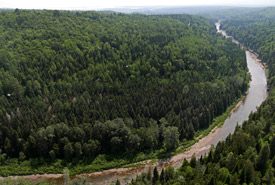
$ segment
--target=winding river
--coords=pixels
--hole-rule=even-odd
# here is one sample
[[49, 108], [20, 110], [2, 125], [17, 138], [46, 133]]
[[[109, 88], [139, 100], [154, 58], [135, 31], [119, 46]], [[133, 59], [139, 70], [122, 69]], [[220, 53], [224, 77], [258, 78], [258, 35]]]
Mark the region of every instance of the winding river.
[[[160, 169], [169, 165], [171, 165], [176, 168], [180, 167], [184, 159], [191, 159], [193, 153], [198, 158], [202, 155], [208, 153], [212, 145], [216, 145], [219, 141], [223, 140], [231, 133], [233, 133], [235, 128], [237, 124], [242, 124], [243, 121], [248, 119], [249, 113], [256, 111], [258, 106], [266, 99], [267, 95], [267, 79], [264, 66], [253, 51], [246, 51], [247, 66], [252, 77], [249, 89], [246, 96], [235, 108], [231, 115], [227, 118], [222, 127], [218, 128], [217, 127], [208, 135], [192, 146], [186, 151], [182, 153], [165, 160], [160, 160], [154, 164], [148, 165], [143, 165], [138, 167], [124, 168], [105, 170], [105, 171], [86, 174], [82, 174], [70, 177], [72, 178], [83, 177], [91, 179], [92, 184], [115, 184], [115, 182], [118, 178], [120, 180], [121, 184], [125, 184], [130, 181], [138, 175], [145, 171], [148, 171], [150, 167], [156, 166]], [[63, 183], [63, 176], [59, 174], [54, 175], [47, 174], [43, 175], [36, 175], [24, 176], [24, 178], [35, 180], [43, 179], [47, 179], [49, 181], [55, 181], [60, 184]], [[220, 30], [220, 22], [216, 23], [217, 32], [223, 34], [226, 38], [230, 37], [224, 31]], [[239, 42], [233, 39], [233, 42], [241, 46], [242, 46]]]

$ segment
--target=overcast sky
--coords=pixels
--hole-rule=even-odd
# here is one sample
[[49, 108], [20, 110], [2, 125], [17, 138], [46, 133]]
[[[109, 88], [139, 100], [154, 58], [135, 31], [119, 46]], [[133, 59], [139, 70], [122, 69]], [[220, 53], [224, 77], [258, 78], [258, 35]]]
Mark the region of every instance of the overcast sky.
[[0, 0], [0, 8], [11, 8], [34, 9], [91, 9], [112, 8], [126, 6], [142, 6], [163, 5], [226, 5], [257, 6], [268, 6], [275, 5], [275, 0]]

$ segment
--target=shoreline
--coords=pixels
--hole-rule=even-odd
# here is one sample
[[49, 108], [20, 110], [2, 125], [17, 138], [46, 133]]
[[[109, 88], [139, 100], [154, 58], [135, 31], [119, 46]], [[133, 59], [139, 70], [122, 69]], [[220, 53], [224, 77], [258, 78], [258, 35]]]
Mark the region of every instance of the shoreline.
[[[104, 176], [108, 176], [121, 175], [125, 176], [127, 174], [134, 174], [134, 176], [139, 175], [144, 171], [149, 170], [149, 168], [153, 168], [157, 166], [158, 170], [159, 169], [172, 165], [175, 168], [179, 168], [181, 165], [184, 159], [191, 160], [193, 154], [195, 154], [197, 159], [202, 155], [197, 155], [202, 152], [205, 154], [209, 152], [211, 145], [207, 145], [205, 144], [216, 136], [220, 132], [221, 126], [217, 125], [205, 136], [200, 138], [196, 143], [185, 149], [185, 151], [165, 159], [158, 159], [157, 162], [151, 163], [154, 159], [151, 159], [129, 164], [128, 165], [143, 163], [142, 165], [134, 167], [118, 168], [114, 168], [106, 170], [96, 172], [88, 173], [83, 173], [70, 176], [71, 179], [78, 178], [82, 177], [93, 178]], [[42, 180], [46, 180], [50, 182], [58, 180], [62, 180], [64, 175], [62, 174], [32, 174], [28, 175], [19, 175], [3, 177], [0, 177], [0, 181], [2, 181], [6, 178], [16, 179], [21, 178], [34, 181], [34, 182]], [[233, 113], [237, 111], [244, 102], [246, 95], [241, 98], [241, 99], [234, 107], [227, 116], [226, 119], [228, 119]], [[119, 180], [123, 183], [124, 179]], [[116, 179], [112, 180], [115, 182]], [[247, 90], [246, 94], [249, 92]], [[112, 182], [108, 183], [109, 184]]]
[[250, 53], [252, 57], [255, 61], [265, 72], [267, 80], [268, 80], [268, 76], [267, 72], [266, 68], [267, 70], [267, 64], [266, 63], [261, 60], [263, 59], [260, 59], [258, 54], [254, 51], [248, 48], [248, 50]]
[[[138, 175], [147, 170], [156, 166], [160, 169], [171, 165], [176, 168], [180, 167], [184, 159], [190, 160], [194, 153], [197, 159], [202, 155], [209, 152], [212, 146], [208, 144], [213, 138], [221, 132], [221, 128], [217, 125], [205, 136], [201, 138], [194, 144], [189, 147], [184, 151], [169, 158], [165, 159], [157, 159], [157, 162], [152, 163], [154, 159], [146, 160], [135, 163], [127, 164], [129, 165], [138, 164], [142, 165], [135, 167], [118, 168], [114, 168], [97, 172], [89, 173], [83, 173], [76, 175], [70, 176], [70, 178], [77, 178], [81, 177], [94, 178], [98, 178], [100, 181], [100, 177], [109, 177], [107, 181], [106, 178], [102, 179], [102, 184], [109, 184], [114, 183], [118, 178], [122, 184], [129, 182], [134, 178]], [[30, 174], [32, 175], [12, 176], [4, 177], [0, 177], [0, 181], [4, 180], [4, 178], [8, 178], [15, 179], [22, 178], [34, 181], [45, 180], [49, 181], [62, 180], [63, 178], [63, 174]], [[266, 72], [266, 66], [265, 64], [254, 51], [248, 48], [247, 50], [251, 55], [254, 61]], [[234, 107], [230, 112], [226, 119], [228, 119], [233, 113], [237, 111], [240, 107], [244, 103], [248, 93], [249, 93], [249, 89], [242, 98]], [[242, 47], [244, 46], [234, 39], [232, 41], [239, 46]], [[220, 34], [227, 34], [221, 30]], [[119, 177], [113, 177], [115, 176], [121, 176]], [[227, 36], [227, 38], [230, 37], [232, 36]], [[127, 176], [127, 179], [124, 178]]]
[[[259, 66], [265, 71], [266, 75], [267, 78], [268, 76], [266, 71], [267, 67], [267, 64], [262, 61], [263, 60], [258, 57], [260, 57], [258, 53], [257, 53], [253, 50], [247, 47], [246, 48], [248, 49], [245, 51], [249, 51], [252, 57]], [[220, 29], [221, 21], [219, 20], [216, 24], [215, 22], [216, 28], [218, 33], [222, 34], [225, 38], [232, 38], [232, 42], [236, 44], [241, 48], [243, 49], [246, 46], [243, 43], [241, 43], [233, 38], [232, 36], [227, 35], [225, 31]]]

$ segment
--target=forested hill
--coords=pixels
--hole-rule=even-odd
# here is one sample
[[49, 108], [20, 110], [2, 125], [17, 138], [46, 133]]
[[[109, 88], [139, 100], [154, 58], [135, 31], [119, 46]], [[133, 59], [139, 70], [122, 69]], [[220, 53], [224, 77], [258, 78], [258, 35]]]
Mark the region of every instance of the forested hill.
[[[270, 68], [272, 67], [273, 63], [271, 60], [274, 60], [274, 53], [275, 37], [275, 33], [273, 28], [275, 24], [275, 8], [268, 8], [255, 11], [250, 14], [248, 14], [243, 18], [239, 18], [235, 17], [234, 20], [228, 20], [223, 22], [222, 27], [229, 33], [235, 36], [242, 42], [255, 51], [260, 54], [264, 61], [268, 63]], [[275, 70], [270, 70], [271, 72]]]
[[261, 105], [256, 113], [250, 115], [249, 120], [243, 123], [243, 127], [237, 127], [234, 134], [228, 136], [226, 140], [218, 144], [215, 150], [210, 151], [209, 155], [197, 161], [193, 158], [190, 163], [185, 161], [180, 170], [176, 172], [170, 167], [159, 174], [155, 170], [153, 178], [147, 178], [151, 176], [141, 176], [131, 184], [137, 184], [137, 182], [149, 182], [146, 184], [154, 184], [158, 181], [162, 184], [182, 184], [183, 182], [187, 184], [209, 184], [213, 185], [220, 184], [228, 184], [232, 185], [245, 184], [266, 184], [268, 185], [275, 184], [274, 171], [275, 173], [275, 82], [275, 30], [275, 8], [266, 8], [266, 9], [254, 11], [244, 17], [235, 17], [231, 19], [227, 19], [227, 21], [222, 22], [222, 28], [236, 39], [257, 52], [267, 65], [269, 78], [268, 82], [270, 90], [269, 96], [265, 102]]
[[215, 28], [209, 21], [201, 17], [185, 15], [161, 16], [130, 15], [122, 14], [101, 14], [93, 12], [39, 11], [25, 11], [16, 9], [15, 11], [0, 11], [0, 139], [1, 163], [9, 165], [6, 159], [19, 157], [20, 161], [31, 158], [67, 158], [92, 158], [102, 154], [144, 151], [163, 147], [167, 150], [177, 147], [178, 141], [192, 139], [196, 131], [207, 128], [215, 116], [224, 112], [226, 108], [246, 91], [248, 79], [245, 54], [231, 42], [217, 36]]

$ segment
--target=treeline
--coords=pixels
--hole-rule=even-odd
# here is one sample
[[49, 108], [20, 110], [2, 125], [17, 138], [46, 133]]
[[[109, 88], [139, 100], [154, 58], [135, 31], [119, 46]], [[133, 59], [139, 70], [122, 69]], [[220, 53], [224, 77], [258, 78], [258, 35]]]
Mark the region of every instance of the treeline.
[[[260, 11], [256, 11], [249, 14], [243, 18], [234, 18], [234, 20], [230, 20], [222, 22], [222, 29], [224, 29], [230, 34], [234, 36], [238, 40], [243, 43], [250, 48], [260, 55], [264, 62], [268, 64], [270, 79], [275, 75], [275, 66], [274, 62], [275, 58], [275, 28], [274, 30], [275, 22], [275, 8], [267, 8]], [[273, 83], [272, 79], [268, 82]]]
[[179, 141], [192, 139], [196, 131], [207, 128], [215, 117], [223, 113], [227, 107], [246, 91], [249, 78], [244, 52], [232, 43], [217, 36], [215, 28], [209, 21], [201, 17], [185, 15], [161, 16], [130, 15], [122, 14], [101, 14], [93, 12], [39, 11], [26, 11], [17, 9], [13, 11], [0, 11], [0, 141], [1, 160], [3, 165], [8, 157], [18, 158], [22, 161], [29, 158], [92, 158], [100, 154], [128, 152], [134, 153], [138, 151], [151, 150], [163, 147], [167, 150], [177, 147]]
[[211, 185], [226, 184], [230, 185], [247, 184], [266, 184], [270, 185], [275, 183], [274, 173], [275, 163], [275, 138], [274, 134], [275, 128], [271, 123], [275, 121], [274, 116], [274, 108], [272, 114], [273, 115], [266, 115], [264, 108], [274, 101], [269, 99], [259, 110], [258, 112], [251, 115], [248, 121], [244, 122], [242, 127], [238, 126], [233, 134], [228, 136], [225, 141], [219, 142], [215, 149], [211, 149], [207, 157], [202, 157], [198, 160], [193, 156], [189, 163], [186, 159], [178, 170], [174, 170], [172, 166], [165, 169], [159, 170], [155, 169], [143, 174], [132, 181], [131, 185], [144, 184], [186, 184], [190, 185], [195, 184]]
[[269, 78], [268, 82], [270, 90], [269, 96], [265, 102], [258, 108], [257, 112], [250, 115], [249, 120], [244, 122], [242, 127], [237, 126], [234, 134], [228, 136], [225, 141], [218, 143], [215, 149], [212, 149], [206, 157], [201, 157], [198, 161], [193, 157], [190, 162], [184, 161], [182, 166], [178, 171], [174, 171], [172, 167], [160, 171], [143, 174], [131, 182], [134, 184], [210, 184], [208, 185], [225, 184], [235, 185], [242, 184], [265, 184], [270, 185], [275, 183], [274, 175], [275, 171], [275, 109], [274, 76], [275, 70], [274, 65], [275, 61], [273, 48], [275, 44], [273, 40], [275, 31], [274, 22], [275, 21], [274, 8], [268, 8], [261, 11], [255, 11], [243, 17], [236, 17], [231, 20], [223, 21], [222, 28], [236, 39], [260, 54], [260, 56], [268, 65], [268, 72]]

